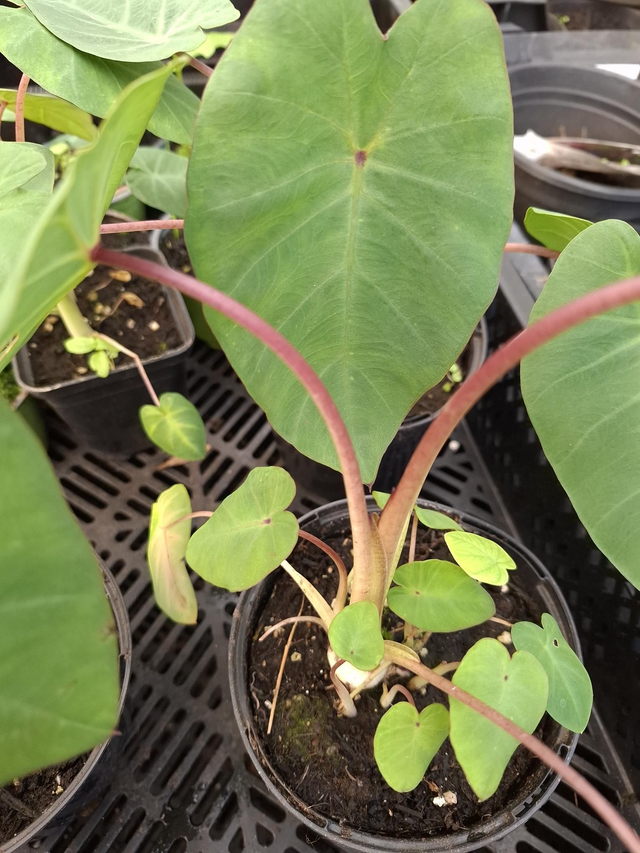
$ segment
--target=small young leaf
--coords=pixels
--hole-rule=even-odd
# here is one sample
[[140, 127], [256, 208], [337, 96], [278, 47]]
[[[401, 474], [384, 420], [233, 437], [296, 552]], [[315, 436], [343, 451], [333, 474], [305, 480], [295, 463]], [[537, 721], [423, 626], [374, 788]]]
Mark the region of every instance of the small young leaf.
[[454, 531], [445, 534], [445, 541], [453, 557], [463, 570], [471, 577], [481, 582], [496, 585], [502, 585], [508, 582], [508, 572], [517, 568], [513, 560], [502, 547], [493, 541], [479, 535], [460, 531]]
[[90, 353], [87, 360], [89, 368], [97, 374], [101, 378], [107, 378], [109, 375], [111, 367], [111, 362], [107, 353], [103, 351], [95, 351]]
[[482, 623], [495, 614], [495, 606], [492, 598], [477, 581], [468, 576], [460, 567], [451, 562], [434, 559], [421, 562], [414, 562], [400, 567], [395, 571], [394, 582], [399, 585], [389, 589], [388, 604], [392, 611], [406, 621], [424, 631], [439, 632], [451, 632], [465, 629]]
[[380, 509], [384, 509], [390, 497], [389, 493], [378, 491], [372, 491], [372, 496]]
[[86, 354], [94, 352], [97, 348], [98, 339], [93, 337], [73, 337], [65, 340], [63, 344], [67, 352], [74, 354]]
[[429, 528], [439, 530], [462, 530], [462, 527], [455, 521], [443, 513], [432, 510], [426, 509], [416, 506], [414, 509], [419, 520], [423, 525]]
[[192, 536], [187, 549], [187, 562], [205, 580], [231, 591], [240, 591], [254, 586], [276, 568], [289, 556], [297, 541], [298, 524], [294, 515], [286, 510], [295, 496], [295, 483], [287, 472], [277, 467], [264, 467], [251, 470], [243, 484], [223, 501], [210, 519]]
[[380, 662], [384, 653], [384, 642], [380, 627], [380, 619], [378, 609], [372, 601], [361, 601], [348, 606], [338, 613], [331, 623], [329, 631], [329, 639], [331, 647], [338, 657], [349, 662], [358, 669], [365, 671], [372, 671]]
[[378, 768], [388, 785], [397, 792], [409, 792], [419, 785], [435, 755], [449, 733], [449, 713], [442, 704], [430, 704], [419, 713], [415, 707], [407, 702], [400, 702], [389, 709], [380, 720], [374, 738], [374, 753]]
[[534, 624], [526, 622], [516, 623], [510, 631], [515, 649], [529, 651], [543, 666], [549, 681], [549, 693], [547, 705], [547, 711], [557, 722], [574, 732], [583, 732], [589, 720], [593, 699], [593, 692], [589, 674], [578, 657], [564, 638], [554, 618], [546, 612], [542, 617], [542, 628]]
[[[517, 651], [511, 658], [505, 647], [494, 638], [482, 638], [466, 653], [452, 680], [454, 685], [476, 697], [511, 720], [528, 733], [534, 732], [545, 711], [548, 692], [548, 679], [542, 666], [534, 656], [525, 651]], [[517, 740], [480, 714], [452, 698], [450, 704], [451, 731], [450, 738], [457, 758], [471, 787], [481, 801], [493, 795], [499, 786], [504, 771], [518, 744]]]
[[152, 507], [147, 558], [153, 585], [155, 599], [158, 606], [167, 616], [175, 622], [183, 624], [195, 624], [197, 620], [197, 603], [195, 593], [184, 561], [191, 530], [191, 522], [188, 518], [182, 521], [177, 521], [191, 513], [191, 504], [187, 489], [181, 484], [177, 484], [162, 493]]
[[186, 461], [196, 461], [202, 459], [206, 452], [206, 432], [204, 424], [195, 406], [179, 393], [167, 392], [159, 396], [160, 406], [146, 405], [141, 408], [139, 413], [143, 428], [149, 439], [161, 449], [170, 455]]
[[561, 252], [575, 236], [593, 224], [587, 220], [537, 208], [529, 208], [526, 213], [524, 223], [527, 232], [546, 247], [555, 251]]
[[188, 159], [171, 151], [148, 147], [139, 147], [133, 157], [125, 181], [134, 196], [144, 203], [179, 218], [185, 218], [187, 211], [187, 199], [186, 180]]

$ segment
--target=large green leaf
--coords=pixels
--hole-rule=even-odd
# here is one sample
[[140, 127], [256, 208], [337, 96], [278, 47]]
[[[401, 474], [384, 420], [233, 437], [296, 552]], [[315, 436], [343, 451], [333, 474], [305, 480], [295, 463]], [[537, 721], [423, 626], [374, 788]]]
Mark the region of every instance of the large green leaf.
[[419, 713], [415, 707], [407, 702], [400, 702], [389, 709], [379, 722], [374, 738], [374, 753], [378, 767], [388, 785], [395, 790], [401, 792], [411, 791], [419, 785], [429, 765], [449, 733], [449, 715], [445, 707], [439, 704], [429, 705]]
[[[503, 249], [511, 223], [512, 171], [511, 103], [500, 35], [490, 8], [476, 0], [419, 0], [397, 21], [385, 42], [376, 26], [368, 0], [259, 0], [222, 58], [204, 94], [188, 177], [189, 203], [186, 238], [197, 275], [254, 309], [296, 345], [326, 383], [353, 437], [365, 483], [374, 478], [381, 456], [410, 408], [454, 364], [495, 292]], [[306, 455], [337, 468], [334, 449], [312, 401], [280, 361], [240, 328], [205, 308], [206, 316], [240, 377], [278, 432]]]
[[94, 144], [81, 150], [66, 170], [64, 177], [27, 237], [23, 232], [19, 245], [14, 244], [15, 233], [0, 232], [0, 255], [10, 271], [0, 287], [0, 369], [6, 364], [16, 348], [24, 343], [42, 320], [69, 290], [79, 283], [94, 265], [89, 258], [91, 249], [99, 240], [100, 224], [131, 159], [160, 96], [166, 79], [180, 63], [175, 62], [133, 82], [122, 94], [101, 128], [98, 138]]
[[[97, 131], [91, 115], [69, 102], [48, 94], [34, 93], [26, 93], [24, 100], [24, 115], [27, 120], [44, 125], [61, 133], [68, 133], [90, 141], [96, 137]], [[0, 100], [6, 101], [9, 108], [14, 109], [17, 97], [17, 91], [9, 89], [0, 89]]]
[[[526, 651], [517, 651], [511, 658], [504, 645], [492, 638], [482, 638], [466, 653], [452, 680], [455, 685], [501, 713], [528, 733], [533, 733], [544, 714], [547, 702], [548, 682], [544, 669], [535, 657]], [[486, 718], [454, 698], [450, 702], [451, 741], [458, 760], [470, 785], [481, 801], [493, 795], [499, 785], [505, 769], [519, 742]]]
[[206, 38], [203, 28], [211, 29], [238, 19], [239, 13], [228, 0], [154, 0], [72, 0], [25, 0], [25, 4], [45, 27], [60, 39], [84, 52], [109, 59], [140, 62], [163, 59], [179, 51], [188, 51], [200, 45]]
[[186, 550], [191, 533], [191, 521], [188, 517], [191, 513], [191, 503], [186, 487], [181, 484], [176, 484], [162, 493], [152, 507], [147, 558], [151, 575], [156, 603], [173, 621], [185, 624], [194, 624], [197, 620], [197, 599], [185, 563]]
[[591, 221], [567, 215], [532, 207], [526, 211], [524, 223], [527, 232], [546, 247], [559, 252], [563, 251], [572, 239], [591, 225]]
[[[25, 8], [14, 10], [0, 7], [0, 50], [8, 59], [47, 91], [69, 101], [89, 113], [102, 117], [107, 114], [125, 87], [140, 77], [160, 68], [160, 63], [148, 62], [121, 62], [103, 59], [78, 50], [55, 37]], [[148, 123], [149, 129], [158, 136], [181, 144], [190, 145], [199, 104], [198, 98], [173, 75], [168, 80], [156, 109]]]
[[159, 405], [143, 405], [138, 413], [144, 430], [151, 441], [168, 454], [184, 461], [196, 461], [204, 458], [206, 451], [206, 428], [196, 407], [182, 395], [176, 392], [164, 392], [159, 399]]
[[27, 425], [0, 399], [0, 466], [2, 470], [0, 497], [0, 786], [35, 769], [65, 760], [88, 749], [106, 739], [116, 726], [119, 695], [118, 647], [113, 621], [96, 558], [66, 503], [41, 445]]
[[286, 510], [295, 496], [295, 483], [287, 472], [277, 467], [264, 467], [251, 470], [243, 484], [223, 501], [208, 521], [192, 536], [187, 549], [187, 562], [204, 579], [218, 586], [234, 591], [247, 589], [259, 582], [289, 556], [296, 543], [298, 535], [298, 524], [294, 515]]
[[184, 218], [187, 210], [187, 201], [186, 180], [188, 159], [173, 152], [156, 148], [140, 147], [132, 159], [126, 178], [126, 183], [137, 198], [146, 204], [178, 218]]
[[549, 690], [547, 710], [552, 717], [563, 726], [575, 732], [583, 732], [589, 720], [593, 699], [593, 692], [589, 675], [579, 658], [567, 642], [554, 618], [546, 612], [542, 617], [542, 628], [530, 622], [519, 622], [512, 627], [511, 634], [515, 648], [527, 651], [534, 655], [544, 668], [549, 681]]
[[482, 623], [495, 614], [495, 606], [492, 598], [477, 581], [468, 576], [463, 569], [451, 562], [434, 559], [404, 565], [395, 570], [394, 579], [395, 586], [388, 591], [388, 603], [391, 610], [407, 622], [425, 631], [438, 632], [450, 632], [462, 630]]
[[[592, 319], [552, 340], [522, 362], [522, 388], [524, 401], [545, 454], [595, 544], [630, 582], [640, 589], [640, 447], [640, 306], [635, 303]], [[594, 224], [573, 239], [561, 254], [532, 313], [532, 321], [590, 291], [640, 273], [640, 237], [629, 225], [614, 220]]]
[[49, 150], [38, 145], [30, 143], [22, 143], [0, 142], [0, 198], [17, 189], [51, 192], [53, 188], [55, 163], [54, 158]]
[[358, 669], [365, 671], [373, 670], [380, 662], [384, 654], [384, 640], [381, 633], [379, 612], [373, 601], [360, 601], [349, 605], [339, 612], [331, 622], [329, 629], [329, 639], [331, 647], [338, 657], [347, 661]]

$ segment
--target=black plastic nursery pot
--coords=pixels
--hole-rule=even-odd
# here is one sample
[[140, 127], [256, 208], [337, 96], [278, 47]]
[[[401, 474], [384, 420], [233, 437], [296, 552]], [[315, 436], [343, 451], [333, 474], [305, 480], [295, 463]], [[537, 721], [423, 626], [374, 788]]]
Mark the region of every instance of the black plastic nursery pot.
[[582, 30], [631, 30], [640, 28], [640, 10], [627, 6], [601, 0], [547, 0], [546, 7], [546, 21], [548, 29], [553, 31]]
[[[538, 764], [511, 801], [499, 812], [474, 825], [450, 833], [411, 838], [377, 834], [351, 828], [345, 822], [339, 823], [315, 810], [314, 805], [302, 802], [294, 790], [285, 783], [273, 765], [254, 718], [255, 707], [250, 696], [250, 652], [256, 636], [260, 617], [280, 573], [274, 573], [255, 588], [243, 593], [234, 612], [229, 643], [229, 669], [233, 709], [245, 746], [256, 769], [271, 794], [279, 804], [307, 827], [328, 842], [361, 853], [372, 851], [395, 851], [399, 853], [425, 853], [429, 851], [454, 850], [462, 853], [480, 848], [485, 849], [527, 821], [549, 798], [560, 780], [542, 764]], [[509, 583], [529, 595], [540, 607], [554, 616], [571, 646], [580, 654], [579, 640], [568, 606], [550, 573], [536, 557], [515, 539], [489, 523], [469, 514], [455, 512], [465, 529], [499, 542], [514, 557], [518, 569]], [[348, 525], [345, 501], [339, 501], [306, 514], [300, 521], [301, 529], [326, 535], [343, 531]], [[579, 738], [548, 718], [544, 728], [544, 741], [569, 764]], [[420, 499], [419, 505], [451, 514], [455, 511], [439, 504]], [[368, 498], [369, 512], [377, 510], [374, 500]]]
[[[28, 347], [23, 347], [12, 362], [17, 383], [32, 396], [47, 403], [87, 446], [115, 455], [126, 454], [148, 447], [150, 443], [140, 425], [138, 409], [149, 401], [148, 394], [135, 365], [117, 367], [104, 379], [92, 374], [47, 386], [35, 386]], [[144, 360], [144, 366], [157, 395], [170, 391], [184, 393], [186, 389], [186, 358], [195, 338], [193, 327], [181, 295], [175, 291], [165, 288], [165, 296], [181, 340], [180, 345], [156, 357]], [[138, 255], [163, 264], [163, 256], [149, 248], [140, 247], [129, 250]]]
[[[378, 490], [390, 492], [397, 484], [412, 454], [429, 425], [437, 415], [437, 411], [429, 415], [406, 418], [383, 456], [374, 486]], [[303, 483], [309, 490], [330, 500], [340, 500], [344, 495], [344, 484], [340, 473], [310, 459], [302, 454], [280, 436], [275, 437], [283, 460], [283, 464], [297, 483]], [[488, 350], [488, 335], [485, 320], [481, 319], [465, 350], [464, 372], [467, 379], [484, 363]]]
[[[546, 62], [514, 66], [510, 70], [515, 132], [519, 136], [531, 129], [543, 137], [568, 136], [632, 144], [640, 144], [640, 84], [618, 75], [594, 68], [572, 66]], [[640, 190], [613, 186], [564, 174], [533, 162], [516, 151], [515, 156], [516, 195], [514, 209], [516, 217], [521, 223], [528, 207], [535, 206], [595, 221], [611, 218], [623, 220], [640, 229]]]
[[[0, 853], [15, 853], [24, 845], [36, 850], [40, 847], [43, 839], [53, 832], [65, 826], [86, 808], [91, 801], [100, 796], [100, 791], [111, 776], [121, 756], [124, 738], [120, 736], [114, 736], [92, 750], [79, 773], [51, 807], [13, 838], [0, 845]], [[127, 609], [121, 592], [113, 576], [101, 559], [99, 561], [104, 580], [105, 591], [113, 612], [119, 648], [121, 692], [118, 707], [118, 715], [121, 725], [123, 712], [131, 675], [132, 637]]]

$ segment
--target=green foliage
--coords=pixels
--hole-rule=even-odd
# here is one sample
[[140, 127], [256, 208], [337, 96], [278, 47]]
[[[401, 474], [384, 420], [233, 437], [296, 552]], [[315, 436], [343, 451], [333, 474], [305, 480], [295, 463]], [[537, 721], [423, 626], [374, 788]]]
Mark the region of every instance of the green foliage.
[[471, 577], [481, 582], [500, 586], [507, 583], [509, 579], [508, 572], [516, 569], [516, 564], [503, 548], [493, 541], [479, 535], [462, 531], [453, 531], [445, 534], [445, 541], [452, 555], [461, 568]]
[[145, 432], [151, 441], [168, 454], [184, 461], [197, 461], [205, 457], [206, 451], [206, 430], [197, 408], [181, 394], [174, 392], [164, 392], [159, 399], [159, 405], [145, 405], [139, 410], [140, 419]]
[[[325, 382], [346, 423], [358, 453], [363, 482], [373, 481], [382, 455], [415, 400], [442, 378], [461, 352], [495, 292], [503, 248], [510, 228], [513, 187], [511, 104], [501, 38], [490, 8], [476, 0], [417, 0], [382, 40], [368, 0], [297, 0], [293, 14], [291, 0], [259, 0], [235, 36], [206, 89], [198, 121], [188, 178], [189, 200], [186, 239], [197, 275], [257, 311], [301, 351]], [[285, 366], [259, 342], [227, 319], [205, 308], [205, 315], [242, 381], [279, 433], [306, 455], [337, 469], [338, 461], [324, 425], [310, 398]]]
[[89, 356], [87, 361], [89, 368], [101, 378], [108, 378], [111, 368], [111, 361], [108, 354], [104, 351], [93, 351]]
[[564, 250], [571, 240], [591, 225], [590, 221], [575, 217], [536, 208], [529, 208], [525, 216], [524, 225], [529, 234], [549, 249], [560, 252]]
[[[598, 316], [558, 336], [522, 362], [521, 378], [524, 401], [545, 454], [594, 543], [630, 582], [640, 589], [640, 433], [637, 427], [640, 410], [640, 314], [636, 303]], [[606, 221], [592, 225], [572, 241], [559, 258], [531, 315], [532, 322], [582, 295], [609, 283], [640, 274], [640, 238], [630, 225], [616, 221]]]
[[0, 292], [0, 369], [6, 364], [16, 348], [22, 345], [65, 294], [78, 284], [95, 265], [89, 258], [90, 251], [99, 240], [100, 224], [154, 110], [167, 78], [182, 62], [175, 62], [137, 80], [126, 89], [103, 124], [96, 142], [82, 150], [69, 166], [50, 200], [46, 201], [43, 193], [19, 193], [5, 196], [0, 207], [0, 246], [0, 273], [7, 271]]
[[395, 570], [394, 579], [395, 586], [390, 589], [388, 595], [388, 604], [391, 610], [407, 622], [425, 631], [438, 632], [450, 632], [462, 630], [482, 623], [495, 614], [495, 606], [492, 598], [479, 584], [452, 562], [433, 559], [404, 565]]
[[[517, 651], [511, 658], [505, 647], [494, 638], [482, 638], [466, 653], [452, 680], [453, 684], [498, 711], [527, 732], [533, 734], [544, 713], [547, 703], [548, 681], [544, 669], [534, 656], [525, 651]], [[457, 758], [471, 787], [480, 800], [485, 800], [494, 794], [500, 783], [504, 771], [518, 744], [517, 740], [486, 718], [457, 700], [450, 698], [450, 738]]]
[[11, 366], [7, 366], [4, 370], [0, 371], [0, 397], [9, 403], [12, 403], [15, 398], [19, 395], [20, 389], [15, 380]]
[[240, 15], [228, 0], [157, 0], [153, 3], [143, 0], [120, 0], [106, 3], [102, 0], [25, 0], [25, 4], [46, 28], [61, 40], [87, 53], [108, 59], [139, 62], [163, 59], [179, 51], [188, 51], [200, 45], [205, 39], [203, 28], [212, 29], [237, 19]]
[[331, 647], [338, 657], [347, 661], [358, 669], [365, 671], [373, 670], [380, 662], [384, 653], [384, 640], [381, 633], [379, 612], [375, 604], [370, 601], [362, 601], [348, 605], [333, 618], [329, 628], [329, 639]]
[[[90, 141], [94, 140], [97, 134], [97, 129], [93, 122], [92, 116], [67, 101], [48, 94], [36, 93], [26, 93], [24, 100], [24, 117], [28, 120], [43, 125], [59, 132], [75, 135], [82, 139]], [[9, 108], [14, 110], [18, 92], [8, 89], [0, 89], [0, 99], [7, 102]]]
[[197, 603], [195, 593], [185, 563], [185, 556], [191, 532], [191, 519], [179, 520], [191, 514], [191, 504], [187, 489], [181, 484], [176, 484], [162, 493], [152, 507], [147, 558], [151, 575], [156, 603], [165, 614], [175, 622], [183, 624], [195, 624], [197, 620]]
[[295, 496], [295, 483], [287, 472], [278, 467], [264, 467], [251, 470], [243, 484], [223, 501], [208, 521], [192, 536], [187, 549], [187, 562], [202, 577], [215, 585], [234, 591], [247, 589], [257, 584], [289, 556], [297, 541], [298, 524], [294, 515], [286, 510]]
[[132, 159], [125, 181], [133, 194], [142, 202], [178, 218], [184, 218], [187, 211], [186, 179], [188, 163], [188, 159], [170, 151], [156, 148], [140, 147]]
[[189, 51], [189, 54], [195, 58], [201, 57], [207, 59], [212, 57], [216, 50], [227, 48], [235, 33], [231, 31], [215, 31], [207, 33], [205, 41], [198, 47], [195, 50]]
[[534, 624], [526, 622], [516, 623], [510, 631], [515, 649], [529, 651], [542, 665], [547, 675], [549, 683], [549, 692], [547, 704], [547, 711], [558, 723], [575, 732], [583, 732], [589, 720], [593, 701], [593, 691], [589, 675], [579, 658], [567, 642], [555, 620], [550, 614], [546, 613], [542, 615], [542, 628]]
[[[107, 115], [125, 88], [139, 78], [161, 68], [161, 62], [121, 62], [102, 59], [76, 49], [55, 37], [26, 8], [10, 9], [0, 7], [0, 52], [45, 90], [74, 104], [88, 113], [102, 117]], [[187, 145], [191, 143], [199, 102], [198, 98], [172, 74], [168, 79], [155, 111], [148, 121], [148, 129], [161, 138]]]
[[378, 767], [388, 785], [396, 791], [405, 792], [415, 789], [421, 782], [432, 760], [449, 733], [449, 713], [442, 704], [430, 704], [419, 713], [415, 707], [407, 702], [400, 702], [390, 708], [380, 720], [374, 738], [374, 753]]
[[54, 174], [54, 159], [51, 153], [46, 148], [30, 143], [18, 143], [0, 142], [0, 198], [20, 188], [25, 192], [30, 191], [40, 191], [44, 193], [49, 193], [53, 190]]
[[2, 474], [0, 484], [0, 786], [39, 768], [60, 762], [90, 749], [107, 738], [116, 726], [119, 695], [118, 647], [112, 615], [105, 593], [96, 557], [68, 507], [42, 447], [27, 425], [0, 399], [0, 446], [2, 450]]
[[416, 505], [414, 509], [419, 521], [425, 526], [432, 529], [441, 530], [462, 530], [462, 527], [454, 520], [442, 513], [432, 510], [422, 508]]

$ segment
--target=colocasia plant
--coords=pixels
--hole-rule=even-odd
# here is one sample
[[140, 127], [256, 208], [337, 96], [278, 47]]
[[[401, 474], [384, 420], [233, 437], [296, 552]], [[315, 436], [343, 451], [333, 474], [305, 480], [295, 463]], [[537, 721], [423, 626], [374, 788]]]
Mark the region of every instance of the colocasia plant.
[[[176, 63], [155, 70], [126, 87], [94, 143], [75, 156], [46, 207], [22, 234], [0, 294], [0, 346], [10, 353], [91, 268], [103, 263], [162, 282], [205, 304], [208, 319], [237, 373], [279, 432], [302, 452], [343, 472], [353, 553], [342, 554], [301, 528], [290, 510], [296, 484], [280, 468], [259, 468], [213, 512], [192, 508], [185, 487], [173, 486], [153, 506], [148, 556], [158, 604], [177, 622], [196, 621], [196, 602], [187, 566], [216, 586], [246, 591], [281, 567], [311, 603], [336, 692], [336, 711], [358, 727], [356, 696], [375, 689], [385, 708], [373, 744], [378, 767], [389, 785], [402, 792], [417, 786], [446, 737], [479, 800], [492, 796], [519, 742], [569, 782], [636, 852], [640, 841], [609, 802], [533, 734], [545, 712], [572, 731], [583, 731], [592, 708], [590, 679], [551, 615], [508, 626], [513, 654], [498, 639], [482, 638], [460, 659], [429, 669], [419, 653], [433, 634], [450, 634], [497, 618], [489, 590], [512, 584], [518, 568], [498, 543], [467, 530], [455, 513], [443, 514], [418, 505], [419, 492], [436, 457], [466, 412], [492, 384], [523, 359], [523, 395], [548, 457], [595, 542], [628, 579], [640, 586], [637, 431], [626, 423], [635, 416], [638, 349], [640, 237], [624, 223], [581, 224], [537, 210], [532, 230], [551, 247], [538, 250], [557, 259], [529, 328], [500, 350], [458, 388], [426, 433], [394, 492], [368, 506], [363, 483], [372, 483], [383, 452], [412, 405], [454, 365], [494, 294], [512, 214], [511, 108], [501, 38], [490, 9], [478, 0], [417, 0], [384, 39], [365, 0], [258, 0], [208, 84], [200, 111], [188, 171], [185, 237], [196, 272], [204, 281], [104, 248], [99, 242], [101, 220]], [[324, 597], [291, 556], [300, 537], [322, 550], [335, 566], [336, 588]], [[30, 0], [27, 10], [9, 11], [65, 37], [53, 27], [58, 0]], [[447, 550], [437, 559], [415, 559], [419, 525], [441, 534]], [[415, 710], [410, 691], [422, 682], [434, 686], [450, 699]], [[390, 613], [405, 627], [395, 641], [382, 632]], [[86, 29], [65, 35], [76, 51], [87, 48]], [[210, 516], [192, 536], [193, 516]]]

